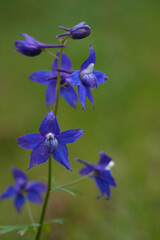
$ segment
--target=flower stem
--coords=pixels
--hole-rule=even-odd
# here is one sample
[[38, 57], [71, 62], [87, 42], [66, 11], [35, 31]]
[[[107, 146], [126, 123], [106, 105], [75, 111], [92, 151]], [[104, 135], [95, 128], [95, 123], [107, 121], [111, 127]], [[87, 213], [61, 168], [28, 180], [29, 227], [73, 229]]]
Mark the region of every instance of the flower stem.
[[27, 209], [28, 213], [31, 223], [33, 226], [34, 231], [36, 234], [36, 229], [34, 225], [35, 222], [34, 221], [31, 209], [29, 201], [26, 201]]
[[91, 175], [88, 175], [84, 176], [80, 178], [65, 184], [59, 186], [62, 187], [68, 187], [78, 183], [84, 180], [90, 176]]
[[58, 57], [54, 54], [46, 49], [43, 49], [43, 51], [44, 51], [51, 56], [57, 59], [59, 59], [59, 57]]
[[[35, 240], [39, 240], [43, 224], [44, 219], [47, 206], [50, 192], [51, 188], [51, 184], [52, 174], [51, 155], [48, 162], [48, 185], [46, 194], [44, 202], [42, 209], [41, 215], [39, 223], [39, 225]], [[55, 109], [54, 113], [56, 117], [57, 114], [58, 107], [59, 101], [59, 95], [61, 79], [60, 78], [60, 72], [58, 72], [57, 82], [56, 95], [56, 100]], [[57, 58], [58, 60], [58, 67], [60, 70], [61, 64], [61, 60], [63, 51], [63, 47], [62, 49], [61, 47], [59, 57], [51, 53], [47, 50], [45, 49], [46, 52], [50, 55]], [[62, 41], [64, 45], [66, 44], [69, 38], [68, 39], [68, 35], [67, 37], [62, 40], [64, 41]]]
[[40, 219], [39, 224], [39, 226], [36, 237], [35, 239], [38, 240], [40, 239], [40, 236], [42, 228], [45, 215], [47, 205], [49, 197], [51, 186], [51, 175], [52, 177], [51, 170], [52, 169], [51, 166], [52, 161], [51, 159], [51, 155], [48, 162], [48, 186], [44, 202], [42, 210]]

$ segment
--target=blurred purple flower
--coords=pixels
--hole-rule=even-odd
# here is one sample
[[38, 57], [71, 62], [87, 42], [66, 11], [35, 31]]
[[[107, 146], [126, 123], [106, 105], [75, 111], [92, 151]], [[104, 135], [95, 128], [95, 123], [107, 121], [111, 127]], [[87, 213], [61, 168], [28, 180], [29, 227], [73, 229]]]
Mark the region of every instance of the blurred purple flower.
[[46, 184], [42, 183], [44, 182], [36, 181], [28, 181], [28, 178], [26, 174], [19, 169], [14, 167], [12, 169], [12, 173], [15, 181], [15, 185], [10, 185], [0, 196], [0, 200], [12, 198], [14, 198], [14, 205], [17, 211], [20, 212], [22, 207], [27, 200], [33, 203], [40, 204], [43, 202], [43, 199], [41, 195], [42, 192], [46, 192], [47, 188]]
[[89, 175], [89, 177], [94, 179], [99, 189], [101, 194], [97, 197], [99, 198], [105, 195], [105, 193], [108, 197], [107, 199], [111, 198], [110, 197], [110, 186], [116, 187], [116, 183], [113, 177], [112, 176], [110, 168], [114, 166], [114, 163], [110, 157], [105, 153], [101, 151], [100, 154], [100, 159], [98, 164], [93, 164], [77, 158], [75, 160], [80, 162], [86, 165], [87, 166], [83, 168], [78, 172], [82, 175]]
[[30, 36], [27, 34], [22, 33], [19, 35], [23, 35], [25, 38], [25, 40], [19, 40], [15, 41], [15, 47], [17, 48], [16, 50], [20, 53], [24, 55], [32, 57], [38, 55], [42, 52], [42, 50], [46, 48], [51, 48], [64, 47], [66, 46], [60, 45], [55, 45], [42, 43], [38, 41], [34, 38]]
[[[53, 62], [52, 67], [52, 71], [39, 71], [35, 72], [29, 76], [30, 80], [37, 82], [41, 84], [48, 85], [46, 92], [46, 104], [48, 107], [55, 103], [56, 101], [56, 89], [58, 73], [58, 61], [56, 58]], [[59, 97], [63, 96], [70, 106], [75, 107], [76, 107], [77, 102], [78, 100], [77, 95], [73, 87], [68, 83], [65, 86], [60, 88], [60, 92]], [[72, 69], [72, 65], [71, 61], [67, 55], [63, 53], [62, 55], [61, 70], [62, 72], [60, 73], [61, 79], [61, 85], [65, 84], [66, 82], [66, 78], [74, 71], [70, 70]], [[58, 51], [56, 56], [59, 57], [59, 51]]]
[[72, 85], [77, 86], [78, 86], [78, 88], [79, 98], [83, 108], [84, 111], [85, 109], [85, 100], [87, 96], [89, 100], [92, 104], [94, 107], [94, 100], [90, 89], [91, 89], [102, 83], [104, 83], [108, 78], [105, 73], [98, 71], [94, 71], [94, 65], [96, 61], [96, 54], [91, 44], [90, 47], [90, 54], [88, 58], [82, 63], [81, 68], [80, 70], [75, 71], [68, 77], [67, 77], [66, 81]]
[[67, 32], [62, 34], [56, 36], [56, 38], [62, 37], [65, 36], [69, 36], [73, 39], [82, 39], [90, 35], [91, 29], [85, 22], [82, 22], [78, 24], [71, 28], [67, 28], [62, 26], [59, 26], [59, 28], [64, 30]]
[[40, 134], [33, 133], [31, 134], [24, 135], [18, 138], [18, 145], [23, 148], [30, 149], [32, 149], [32, 151], [30, 159], [30, 164], [29, 169], [33, 167], [38, 164], [41, 164], [47, 161], [51, 154], [53, 158], [68, 169], [71, 170], [71, 169], [68, 158], [68, 150], [66, 146], [66, 144], [71, 143], [76, 141], [82, 136], [83, 132], [83, 130], [79, 129], [73, 129], [66, 131], [60, 133], [60, 131], [57, 120], [55, 116], [52, 111], [48, 113], [42, 122], [39, 129]]

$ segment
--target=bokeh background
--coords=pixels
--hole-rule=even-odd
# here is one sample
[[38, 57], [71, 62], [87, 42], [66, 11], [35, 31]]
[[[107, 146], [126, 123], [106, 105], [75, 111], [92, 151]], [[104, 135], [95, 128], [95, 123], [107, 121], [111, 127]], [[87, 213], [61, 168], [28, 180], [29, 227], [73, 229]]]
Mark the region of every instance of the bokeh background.
[[[44, 234], [42, 239], [71, 240], [102, 240], [106, 239], [113, 240], [132, 240], [137, 239], [142, 240], [159, 239], [160, 233], [159, 213], [160, 209], [160, 189], [159, 172], [160, 168], [159, 159], [160, 155], [159, 138], [160, 127], [159, 122], [160, 113], [159, 108], [160, 77], [159, 66], [159, 54], [158, 50], [160, 37], [159, 24], [160, 4], [159, 0], [83, 0], [79, 1], [51, 0], [30, 0], [26, 1], [20, 0], [0, 0], [0, 27], [1, 31], [0, 46], [0, 115], [0, 193], [13, 181], [10, 170], [10, 166], [16, 166], [24, 170], [28, 168], [29, 164], [30, 150], [20, 149], [17, 144], [17, 137], [27, 133], [38, 132], [39, 126], [47, 111], [45, 105], [45, 86], [29, 81], [28, 76], [36, 70], [51, 70], [52, 58], [44, 53], [34, 58], [29, 58], [13, 51], [15, 40], [22, 39], [18, 34], [22, 32], [27, 33], [40, 41], [48, 43], [59, 43], [54, 37], [63, 31], [57, 29], [59, 25], [71, 27], [82, 21], [86, 21], [92, 28], [92, 34], [87, 38], [79, 41], [71, 40], [65, 51], [73, 62], [73, 69], [79, 69], [80, 65], [89, 55], [89, 46], [91, 42], [97, 54], [95, 69], [105, 72], [109, 76], [109, 80], [104, 84], [93, 90], [95, 105], [94, 112], [90, 103], [86, 102], [86, 112], [82, 112], [80, 102], [75, 110], [70, 108], [65, 101], [61, 99], [58, 115], [58, 119], [61, 129], [65, 130], [79, 127], [84, 130], [84, 136], [78, 141], [68, 146], [71, 166], [73, 170], [72, 174], [54, 160], [53, 169], [53, 174], [59, 183], [63, 184], [79, 177], [77, 173], [81, 165], [73, 161], [76, 156], [96, 163], [99, 158], [99, 151], [103, 150], [114, 159], [116, 165], [112, 171], [118, 185], [117, 189], [112, 187], [112, 195], [110, 201], [95, 199], [99, 192], [93, 180], [89, 179], [72, 187], [81, 193], [75, 198], [59, 191], [51, 196], [47, 212], [46, 219], [62, 217], [66, 220], [64, 225], [53, 224], [50, 238]], [[12, 199], [0, 203], [0, 225], [17, 224], [24, 224], [29, 222], [26, 206], [24, 207], [21, 214], [17, 214], [12, 204]], [[30, 179], [44, 180], [47, 174], [47, 163], [36, 167], [27, 172]], [[0, 236], [2, 240], [14, 239], [18, 240], [22, 237], [15, 232], [7, 235]], [[39, 220], [41, 206], [32, 205], [35, 221]], [[27, 233], [23, 239], [34, 239], [33, 234]]]

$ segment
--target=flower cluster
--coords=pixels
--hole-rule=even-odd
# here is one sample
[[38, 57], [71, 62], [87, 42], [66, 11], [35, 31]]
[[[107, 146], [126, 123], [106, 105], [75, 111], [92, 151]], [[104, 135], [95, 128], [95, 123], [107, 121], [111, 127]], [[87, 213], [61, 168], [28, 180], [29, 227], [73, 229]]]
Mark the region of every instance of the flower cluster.
[[[19, 40], [15, 42], [16, 51], [24, 55], [31, 57], [37, 56], [43, 51], [54, 57], [51, 70], [42, 70], [32, 73], [29, 77], [30, 80], [47, 86], [46, 93], [46, 104], [48, 108], [55, 103], [55, 110], [47, 113], [39, 128], [39, 133], [31, 133], [18, 137], [18, 145], [23, 148], [32, 150], [30, 157], [29, 169], [33, 168], [34, 166], [42, 164], [48, 161], [48, 185], [45, 184], [39, 181], [29, 181], [27, 175], [17, 168], [12, 168], [12, 173], [15, 181], [15, 185], [10, 185], [0, 196], [0, 200], [11, 198], [14, 198], [14, 206], [19, 213], [26, 200], [35, 203], [42, 203], [42, 193], [46, 191], [45, 199], [42, 210], [37, 232], [36, 239], [39, 240], [49, 196], [51, 189], [51, 181], [52, 177], [51, 160], [52, 157], [67, 169], [72, 171], [69, 160], [68, 151], [66, 144], [72, 143], [80, 139], [84, 132], [79, 128], [61, 132], [57, 120], [57, 111], [60, 97], [62, 96], [71, 107], [76, 107], [78, 100], [78, 95], [83, 110], [86, 111], [85, 106], [86, 98], [88, 98], [94, 108], [94, 100], [91, 90], [95, 88], [97, 89], [99, 84], [105, 83], [108, 78], [105, 73], [94, 69], [96, 61], [96, 54], [94, 48], [90, 44], [90, 54], [76, 71], [72, 69], [72, 63], [70, 59], [63, 51], [68, 40], [71, 39], [82, 39], [88, 37], [91, 32], [91, 28], [84, 22], [82, 22], [72, 28], [58, 27], [66, 32], [56, 36], [56, 38], [60, 39], [61, 45], [48, 44], [42, 43], [27, 34], [21, 34], [26, 40]], [[90, 163], [78, 158], [75, 160], [86, 165], [78, 172], [82, 175], [94, 179], [100, 191], [100, 195], [99, 198], [106, 195], [108, 200], [111, 194], [110, 191], [110, 186], [116, 187], [116, 183], [111, 173], [111, 167], [115, 165], [111, 158], [105, 153], [101, 151], [98, 164]], [[55, 55], [45, 48], [61, 48]], [[73, 88], [77, 86], [77, 91]]]

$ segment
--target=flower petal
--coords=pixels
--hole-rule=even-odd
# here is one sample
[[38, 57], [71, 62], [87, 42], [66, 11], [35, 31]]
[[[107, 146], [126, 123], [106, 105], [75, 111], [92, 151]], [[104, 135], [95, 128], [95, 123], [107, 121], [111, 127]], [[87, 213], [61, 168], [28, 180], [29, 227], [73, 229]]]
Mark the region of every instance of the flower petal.
[[80, 71], [78, 70], [76, 71], [70, 75], [70, 76], [66, 78], [66, 82], [67, 82], [74, 86], [80, 86], [81, 84], [81, 80], [79, 79], [79, 75]]
[[35, 133], [31, 133], [31, 134], [24, 135], [20, 137], [18, 137], [18, 143], [19, 147], [20, 147], [28, 149], [32, 149], [38, 146], [44, 139], [44, 137], [43, 137], [39, 134]]
[[18, 212], [20, 212], [23, 205], [24, 205], [25, 201], [25, 199], [23, 195], [22, 194], [18, 194], [15, 199], [14, 204]]
[[93, 106], [94, 109], [94, 101], [91, 91], [89, 87], [86, 87], [86, 94], [89, 100]]
[[[61, 69], [65, 70], [69, 70], [68, 71], [72, 69], [72, 63], [68, 56], [67, 55], [63, 53], [62, 55], [61, 64]], [[58, 59], [55, 59], [52, 66], [52, 71], [57, 71], [58, 67]], [[56, 55], [58, 58], [59, 56], [60, 51], [58, 51]]]
[[101, 171], [100, 174], [100, 178], [108, 184], [114, 187], [118, 186], [117, 185], [113, 177], [112, 176], [111, 171], [109, 170], [105, 171]]
[[26, 174], [19, 169], [14, 167], [12, 167], [12, 173], [16, 184], [21, 185], [22, 185], [28, 181], [28, 178]]
[[105, 182], [98, 177], [94, 177], [96, 183], [101, 193], [101, 194], [98, 198], [102, 197], [106, 193], [108, 197], [107, 199], [111, 198], [110, 197], [110, 189], [109, 184]]
[[38, 181], [31, 181], [29, 182], [28, 182], [25, 188], [26, 192], [27, 191], [33, 192], [31, 191], [38, 192], [46, 192], [47, 190], [47, 185], [45, 183]]
[[82, 168], [79, 172], [79, 174], [83, 175], [87, 175], [94, 171], [94, 170], [88, 167], [86, 167]]
[[73, 87], [72, 88], [69, 84], [67, 85], [66, 86], [61, 88], [60, 91], [61, 89], [61, 96], [62, 94], [64, 98], [68, 103], [69, 105], [75, 108], [77, 104], [78, 99], [77, 96], [77, 95]]
[[100, 156], [99, 165], [103, 166], [105, 169], [105, 165], [106, 167], [112, 159], [112, 158], [108, 156], [105, 152], [101, 151], [100, 152]]
[[37, 71], [35, 72], [29, 76], [29, 78], [31, 81], [38, 82], [38, 83], [46, 85], [50, 83], [51, 80], [49, 80], [53, 78], [53, 75], [51, 71]]
[[84, 164], [89, 168], [93, 170], [92, 171], [98, 170], [97, 169], [97, 165], [95, 164], [90, 163], [84, 160], [77, 158], [75, 158], [75, 162], [76, 161], [80, 162]]
[[58, 134], [60, 131], [57, 120], [55, 116], [52, 111], [49, 113], [48, 113], [42, 122], [40, 127], [39, 130], [40, 134], [44, 136], [48, 133], [51, 133]]
[[91, 44], [90, 47], [90, 54], [88, 58], [82, 63], [80, 71], [81, 71], [87, 68], [89, 64], [94, 63], [95, 65], [96, 59], [96, 55], [94, 50]]
[[72, 170], [69, 163], [68, 156], [68, 150], [66, 146], [67, 145], [61, 144], [59, 143], [57, 148], [56, 149], [52, 154], [53, 158], [68, 169], [71, 170]]
[[82, 83], [79, 87], [78, 85], [78, 92], [80, 101], [82, 105], [82, 108], [85, 112], [85, 101], [87, 93], [86, 92], [86, 88]]
[[58, 81], [54, 80], [48, 85], [46, 92], [46, 103], [47, 107], [48, 107], [55, 103], [56, 101], [56, 86], [57, 82]]
[[16, 192], [14, 186], [10, 186], [5, 190], [4, 190], [0, 196], [0, 199], [6, 199], [11, 198], [16, 196]]
[[93, 74], [96, 76], [97, 80], [97, 84], [100, 84], [105, 82], [108, 78], [105, 73], [98, 71], [93, 71]]
[[70, 129], [72, 130], [68, 130], [63, 132], [56, 136], [56, 138], [60, 144], [66, 144], [74, 142], [78, 140], [83, 134], [83, 130], [79, 129]]
[[32, 191], [30, 192], [28, 192], [27, 195], [29, 201], [34, 203], [41, 204], [43, 201], [43, 199], [40, 193]]
[[37, 148], [33, 149], [33, 150], [31, 154], [30, 160], [30, 164], [28, 169], [30, 169], [36, 165], [42, 164], [43, 163], [47, 161], [50, 155], [50, 153], [49, 153], [47, 148], [45, 144], [45, 142], [41, 143]]

